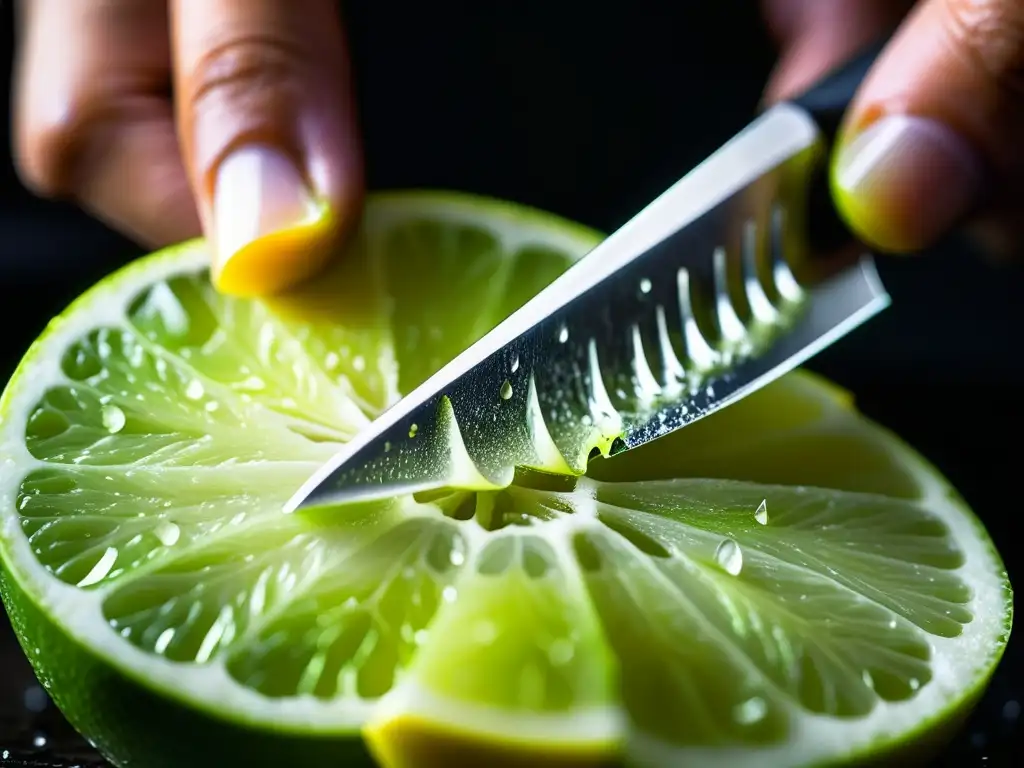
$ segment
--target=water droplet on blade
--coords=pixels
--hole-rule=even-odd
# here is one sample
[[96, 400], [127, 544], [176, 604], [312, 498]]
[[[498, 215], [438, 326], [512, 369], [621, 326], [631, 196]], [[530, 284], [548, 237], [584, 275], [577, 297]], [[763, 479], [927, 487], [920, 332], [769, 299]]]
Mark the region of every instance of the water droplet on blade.
[[116, 434], [122, 430], [126, 424], [126, 416], [122, 409], [115, 405], [106, 405], [102, 407], [101, 416], [103, 425], [108, 432], [112, 434]]
[[506, 379], [502, 385], [500, 389], [500, 397], [504, 400], [508, 400], [512, 397], [513, 391], [510, 381]]
[[743, 556], [741, 548], [736, 542], [731, 539], [725, 539], [718, 546], [716, 550], [715, 557], [717, 563], [723, 570], [731, 575], [736, 576], [741, 572], [743, 564]]
[[766, 499], [763, 499], [757, 508], [754, 515], [756, 522], [762, 525], [767, 525], [769, 518], [766, 503]]
[[641, 293], [645, 294], [649, 294], [652, 289], [652, 284], [651, 280], [647, 278], [643, 278], [640, 282], [640, 289]]
[[567, 342], [569, 336], [569, 332], [567, 326], [563, 325], [559, 330], [557, 338], [559, 343], [563, 343]]
[[519, 369], [520, 362], [518, 356], [515, 356], [512, 361], [511, 366], [511, 372], [514, 373]]

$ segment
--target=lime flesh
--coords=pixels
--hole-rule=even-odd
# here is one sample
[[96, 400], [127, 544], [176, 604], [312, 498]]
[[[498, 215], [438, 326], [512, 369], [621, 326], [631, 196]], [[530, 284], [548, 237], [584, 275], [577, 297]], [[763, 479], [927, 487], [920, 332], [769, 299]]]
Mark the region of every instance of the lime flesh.
[[806, 374], [790, 376], [736, 406], [635, 451], [594, 462], [572, 489], [527, 476], [508, 488], [406, 497], [309, 516], [280, 514], [283, 503], [326, 458], [396, 400], [524, 302], [598, 241], [596, 234], [544, 214], [462, 196], [409, 193], [372, 198], [359, 239], [333, 272], [295, 295], [269, 302], [226, 297], [211, 289], [203, 245], [187, 244], [136, 263], [91, 290], [54, 322], [27, 355], [3, 396], [0, 427], [0, 547], [4, 604], [38, 676], [70, 720], [117, 765], [314, 765], [376, 760], [387, 765], [475, 764], [806, 765], [835, 762], [888, 751], [962, 714], [990, 676], [1010, 632], [1011, 594], [1000, 559], [980, 524], [938, 474], [900, 441], [855, 413], [846, 394]]

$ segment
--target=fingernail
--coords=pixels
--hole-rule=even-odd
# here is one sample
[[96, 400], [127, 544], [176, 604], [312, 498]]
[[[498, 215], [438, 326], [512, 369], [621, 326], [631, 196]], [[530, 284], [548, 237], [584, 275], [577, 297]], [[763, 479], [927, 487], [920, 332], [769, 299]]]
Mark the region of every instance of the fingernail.
[[278, 150], [265, 145], [250, 145], [238, 149], [223, 160], [217, 172], [213, 203], [213, 237], [215, 272], [223, 271], [226, 265], [259, 240], [316, 221], [322, 216], [322, 207], [316, 203], [302, 176], [290, 158]]
[[836, 156], [833, 171], [833, 186], [837, 205], [853, 229], [870, 244], [887, 251], [902, 252], [917, 250], [932, 244], [967, 213], [979, 193], [982, 181], [982, 166], [971, 146], [945, 124], [923, 117], [896, 115], [883, 117], [843, 142]]

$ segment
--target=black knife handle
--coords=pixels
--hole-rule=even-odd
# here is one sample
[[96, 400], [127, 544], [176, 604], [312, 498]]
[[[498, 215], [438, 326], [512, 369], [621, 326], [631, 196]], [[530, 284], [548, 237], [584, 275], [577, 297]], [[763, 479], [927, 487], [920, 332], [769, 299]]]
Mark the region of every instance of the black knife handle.
[[815, 171], [808, 200], [808, 222], [812, 251], [821, 254], [833, 254], [856, 241], [836, 210], [829, 185], [829, 175], [832, 148], [844, 116], [860, 86], [880, 53], [889, 41], [887, 37], [869, 45], [847, 62], [829, 73], [804, 93], [790, 100], [792, 104], [805, 110], [814, 120], [824, 135], [829, 156]]
[[863, 49], [850, 60], [828, 73], [818, 82], [802, 94], [789, 101], [795, 105], [802, 108], [810, 114], [826, 137], [827, 142], [831, 145], [834, 141], [842, 120], [865, 77], [888, 42], [887, 38], [875, 42]]

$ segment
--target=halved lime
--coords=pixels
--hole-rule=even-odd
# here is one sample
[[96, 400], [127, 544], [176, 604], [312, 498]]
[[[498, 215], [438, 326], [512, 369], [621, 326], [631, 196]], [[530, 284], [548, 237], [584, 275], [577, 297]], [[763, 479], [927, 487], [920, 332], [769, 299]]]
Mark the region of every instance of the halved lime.
[[846, 394], [808, 375], [792, 375], [747, 401], [644, 448], [593, 464], [575, 488], [526, 479], [504, 490], [409, 497], [309, 516], [281, 514], [282, 504], [328, 456], [390, 404], [521, 304], [597, 241], [595, 233], [544, 214], [470, 197], [413, 192], [373, 198], [356, 244], [330, 275], [289, 299], [261, 301], [224, 297], [211, 289], [203, 245], [190, 243], [142, 260], [96, 286], [54, 321], [24, 359], [2, 399], [0, 505], [3, 599], [40, 679], [72, 723], [119, 766], [347, 764], [373, 758], [386, 765], [520, 764], [809, 765], [894, 750], [964, 713], [1002, 654], [1011, 622], [1011, 593], [1003, 567], [983, 528], [938, 474], [899, 440], [855, 413]]

